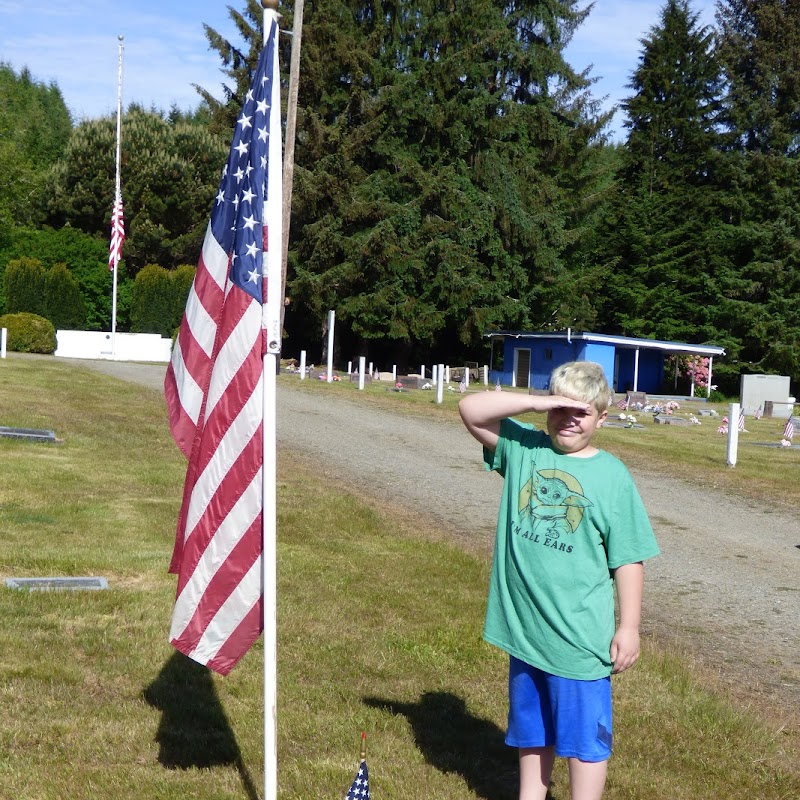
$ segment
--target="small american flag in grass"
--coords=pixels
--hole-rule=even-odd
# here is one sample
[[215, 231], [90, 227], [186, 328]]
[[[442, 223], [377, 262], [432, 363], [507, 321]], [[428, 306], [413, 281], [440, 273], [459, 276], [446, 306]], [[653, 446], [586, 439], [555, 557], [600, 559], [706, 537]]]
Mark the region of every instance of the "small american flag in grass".
[[351, 786], [346, 795], [345, 800], [369, 800], [370, 796], [368, 768], [365, 759], [360, 764], [359, 768]]
[[361, 742], [360, 765], [355, 777], [345, 797], [345, 800], [370, 800], [369, 775], [366, 760], [366, 732], [361, 732]]

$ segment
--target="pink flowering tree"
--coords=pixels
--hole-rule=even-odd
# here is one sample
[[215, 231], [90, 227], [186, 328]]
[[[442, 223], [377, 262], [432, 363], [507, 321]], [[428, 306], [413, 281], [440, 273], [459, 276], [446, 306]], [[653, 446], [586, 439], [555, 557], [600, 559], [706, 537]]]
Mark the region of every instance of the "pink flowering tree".
[[702, 392], [697, 392], [698, 396], [705, 396], [708, 391], [709, 369], [709, 359], [706, 357], [686, 355], [677, 355], [669, 357], [668, 362], [669, 367], [674, 373], [677, 364], [677, 373], [693, 382], [695, 388], [703, 390]]

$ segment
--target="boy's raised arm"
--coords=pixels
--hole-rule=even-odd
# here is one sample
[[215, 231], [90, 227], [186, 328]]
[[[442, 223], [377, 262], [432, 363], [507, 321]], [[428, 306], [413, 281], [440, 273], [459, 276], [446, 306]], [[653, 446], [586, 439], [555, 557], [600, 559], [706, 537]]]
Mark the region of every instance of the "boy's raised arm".
[[555, 395], [534, 395], [506, 392], [493, 392], [487, 391], [466, 396], [459, 403], [459, 413], [467, 429], [483, 446], [492, 451], [496, 449], [499, 436], [501, 421], [505, 418], [531, 412], [544, 412], [558, 408], [573, 408], [588, 412], [591, 406], [586, 402]]

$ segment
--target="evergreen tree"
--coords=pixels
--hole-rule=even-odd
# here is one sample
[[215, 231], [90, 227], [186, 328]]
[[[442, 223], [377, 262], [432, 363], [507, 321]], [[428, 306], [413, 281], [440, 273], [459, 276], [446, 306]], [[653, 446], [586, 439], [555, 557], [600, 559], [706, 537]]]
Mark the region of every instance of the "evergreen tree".
[[[48, 228], [38, 229], [16, 227], [10, 231], [6, 241], [0, 245], [0, 290], [4, 284], [2, 278], [6, 265], [11, 261], [26, 256], [39, 260], [46, 270], [63, 261], [78, 283], [86, 314], [85, 326], [87, 330], [109, 330], [111, 325], [112, 277], [107, 264], [109, 243], [106, 238], [93, 237], [69, 225], [58, 230]], [[117, 330], [127, 330], [129, 285], [123, 262], [118, 272]], [[0, 291], [0, 311], [3, 307], [2, 295]]]
[[642, 54], [629, 86], [635, 93], [623, 103], [628, 117], [625, 124], [629, 131], [613, 205], [606, 222], [606, 235], [600, 249], [603, 262], [613, 269], [613, 278], [607, 285], [602, 327], [610, 332], [672, 340], [705, 341], [716, 340], [718, 335], [710, 310], [717, 302], [720, 289], [709, 277], [708, 240], [716, 218], [717, 155], [720, 75], [713, 53], [713, 32], [698, 25], [698, 16], [685, 0], [667, 0], [659, 21], [643, 40]]
[[800, 4], [786, 0], [727, 0], [718, 4], [717, 20], [720, 28], [719, 56], [726, 74], [725, 120], [729, 157], [728, 235], [720, 240], [724, 256], [734, 268], [737, 292], [728, 298], [719, 322], [737, 339], [737, 354], [748, 371], [778, 371], [800, 380], [800, 269], [798, 265], [798, 242], [800, 238], [800, 160], [800, 68], [796, 59], [800, 48]]
[[[125, 210], [126, 238], [123, 257], [128, 273], [134, 276], [146, 263], [159, 263], [169, 268], [197, 259], [227, 151], [225, 143], [194, 122], [170, 123], [159, 115], [131, 106], [122, 119], [122, 187]], [[67, 225], [108, 240], [115, 184], [116, 121], [109, 117], [81, 123], [74, 131], [64, 156], [51, 172], [42, 202], [47, 209], [47, 222], [56, 227]]]
[[174, 295], [174, 284], [168, 271], [159, 265], [151, 264], [144, 267], [137, 275], [132, 285], [130, 314], [131, 320], [131, 331], [139, 333], [158, 333], [166, 337], [172, 337], [175, 327], [174, 312], [175, 306]]
[[0, 182], [0, 225], [27, 224], [36, 218], [37, 210], [35, 200], [38, 184], [43, 174], [63, 153], [70, 135], [72, 122], [60, 91], [54, 83], [48, 86], [35, 81], [26, 68], [17, 74], [10, 65], [0, 62], [0, 173], [4, 177]]
[[39, 316], [46, 316], [46, 311], [44, 297], [44, 288], [46, 271], [39, 260], [27, 257], [23, 257], [9, 262], [4, 273], [5, 307], [7, 313], [16, 313], [25, 312], [35, 314]]
[[179, 266], [169, 274], [172, 284], [171, 294], [173, 298], [173, 307], [171, 311], [170, 321], [173, 329], [170, 335], [174, 335], [179, 327], [184, 312], [196, 271], [196, 267], [190, 264], [185, 264]]
[[311, 6], [304, 29], [291, 253], [293, 300], [320, 329], [330, 307], [359, 340], [384, 340], [406, 350], [418, 344], [455, 351], [477, 345], [484, 330], [497, 327], [528, 327], [575, 316], [566, 287], [571, 278], [563, 256], [581, 233], [572, 209], [598, 187], [594, 164], [600, 153], [587, 147], [603, 127], [588, 97], [588, 78], [573, 73], [560, 53], [583, 15], [575, 3], [528, 0], [512, 5], [474, 0], [461, 4], [433, 2], [376, 7], [370, 3], [328, 1]]
[[797, 58], [800, 53], [800, 4], [791, 0], [719, 0], [716, 20], [720, 30], [719, 58], [725, 69], [727, 81], [726, 113], [729, 129], [739, 148], [748, 152], [796, 155], [800, 146], [800, 65]]
[[44, 297], [45, 315], [51, 322], [56, 330], [62, 329], [69, 330], [84, 330], [86, 323], [86, 311], [78, 282], [64, 263], [57, 263], [46, 272], [44, 280]]

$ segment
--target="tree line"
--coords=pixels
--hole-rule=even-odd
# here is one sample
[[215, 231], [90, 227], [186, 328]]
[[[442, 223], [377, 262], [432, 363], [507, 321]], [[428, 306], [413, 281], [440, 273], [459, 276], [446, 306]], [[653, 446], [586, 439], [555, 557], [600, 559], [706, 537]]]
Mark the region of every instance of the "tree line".
[[[800, 203], [798, 165], [800, 139], [800, 5], [789, 0], [718, 0], [714, 26], [704, 27], [688, 0], [666, 0], [655, 25], [644, 34], [625, 102], [625, 142], [608, 142], [609, 113], [602, 112], [590, 73], [577, 73], [564, 58], [564, 48], [591, 10], [577, 0], [399, 0], [313, 0], [305, 4], [289, 258], [285, 353], [320, 352], [328, 309], [335, 309], [342, 360], [363, 354], [376, 363], [410, 364], [486, 357], [485, 331], [572, 329], [723, 345], [728, 353], [714, 369], [720, 389], [736, 394], [740, 372], [779, 372], [800, 380]], [[246, 0], [241, 10], [228, 8], [240, 38], [231, 42], [206, 25], [209, 46], [218, 53], [225, 82], [222, 102], [203, 86], [197, 111], [128, 108], [123, 119], [122, 169], [127, 231], [120, 287], [119, 330], [172, 325], [195, 264], [235, 121], [262, 39], [260, 2]], [[38, 259], [45, 270], [64, 262], [78, 285], [89, 329], [108, 328], [107, 223], [113, 199], [115, 118], [71, 123], [59, 91], [0, 63], [0, 163], [13, 178], [0, 189], [0, 274], [21, 258]], [[286, 4], [282, 28], [292, 27], [292, 3]], [[290, 41], [282, 36], [283, 62], [288, 69]]]

